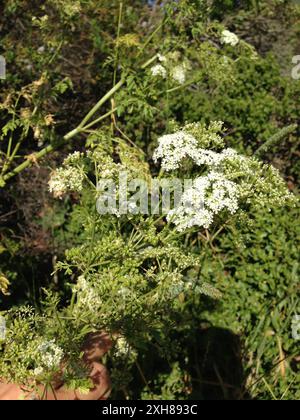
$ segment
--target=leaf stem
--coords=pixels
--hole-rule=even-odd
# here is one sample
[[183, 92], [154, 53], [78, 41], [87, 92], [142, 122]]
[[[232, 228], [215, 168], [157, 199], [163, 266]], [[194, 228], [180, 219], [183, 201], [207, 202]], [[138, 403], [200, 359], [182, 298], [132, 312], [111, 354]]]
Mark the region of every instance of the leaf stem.
[[[68, 141], [77, 135], [83, 132], [88, 128], [115, 112], [115, 109], [108, 112], [102, 116], [95, 120], [87, 124], [98, 110], [100, 109], [102, 105], [108, 101], [126, 82], [126, 77], [127, 76], [123, 75], [119, 82], [102, 97], [94, 106], [83, 119], [79, 125], [74, 129], [67, 133], [63, 138], [63, 140], [60, 144]], [[5, 183], [7, 181], [27, 168], [31, 166], [33, 162], [29, 159], [26, 159], [25, 161], [10, 172], [0, 177], [0, 188], [3, 187], [1, 181]], [[34, 154], [35, 160], [40, 159], [57, 148], [57, 145], [53, 145], [51, 144], [46, 147], [38, 152]], [[157, 55], [156, 55], [140, 66], [143, 70], [152, 63], [156, 59]]]

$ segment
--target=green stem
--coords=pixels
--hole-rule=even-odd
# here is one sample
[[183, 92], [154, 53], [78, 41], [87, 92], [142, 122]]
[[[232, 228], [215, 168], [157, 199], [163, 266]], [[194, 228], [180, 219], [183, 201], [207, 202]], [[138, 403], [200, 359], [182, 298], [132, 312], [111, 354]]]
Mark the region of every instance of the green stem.
[[11, 133], [9, 140], [7, 151], [6, 156], [8, 160], [10, 157], [12, 147], [13, 137], [13, 133]]
[[147, 46], [151, 41], [155, 35], [156, 35], [166, 22], [167, 22], [168, 18], [165, 18], [162, 23], [153, 31], [145, 42], [141, 49], [139, 53], [139, 55], [144, 51]]
[[[11, 133], [9, 140], [7, 151], [6, 155], [7, 161], [4, 165], [2, 169], [1, 175], [8, 169], [10, 160], [11, 158], [11, 153], [13, 142], [13, 133]], [[21, 95], [19, 94], [14, 107], [13, 118], [13, 123], [15, 122], [16, 118], [16, 109], [20, 100]]]
[[[23, 170], [32, 165], [32, 162], [28, 159], [21, 164], [12, 171], [9, 173], [3, 176], [3, 180], [6, 181], [8, 180], [19, 173]], [[35, 154], [36, 159], [39, 159], [46, 155], [54, 150], [54, 146], [50, 145], [48, 146], [39, 152]]]
[[[113, 112], [111, 111], [102, 116], [96, 120], [95, 120], [86, 126], [85, 125], [99, 109], [106, 102], [124, 85], [126, 81], [126, 77], [124, 75], [119, 82], [108, 92], [103, 96], [82, 120], [78, 127], [72, 130], [63, 137], [63, 142], [68, 141], [77, 135], [83, 132], [87, 127], [95, 124]], [[1, 184], [1, 180], [5, 182], [21, 172], [28, 167], [32, 166], [32, 161], [28, 159], [18, 166], [12, 171], [1, 177], [0, 175], [0, 186]], [[37, 160], [54, 151], [57, 146], [49, 145], [37, 153], [33, 154]], [[140, 67], [144, 69], [152, 63], [156, 59], [156, 55], [149, 60]]]
[[169, 93], [182, 89], [191, 85], [197, 82], [194, 80], [192, 81], [186, 82], [186, 83], [179, 86], [177, 86], [173, 88], [168, 89], [167, 92], [168, 93]]
[[158, 55], [156, 54], [142, 65], [141, 64], [141, 69], [145, 69], [147, 67], [151, 64], [157, 59]]
[[[126, 78], [122, 78], [117, 85], [116, 85], [103, 97], [97, 103], [86, 116], [79, 125], [79, 126], [68, 133], [64, 136], [63, 140], [67, 141], [71, 139], [83, 131], [84, 131], [85, 127], [84, 126], [104, 103], [124, 84]], [[28, 167], [32, 165], [32, 162], [28, 159], [18, 166], [11, 172], [3, 176], [3, 179], [5, 182], [22, 171]], [[35, 154], [35, 157], [37, 160], [43, 157], [50, 152], [54, 151], [54, 145], [50, 145]]]
[[93, 121], [84, 127], [83, 126], [83, 130], [88, 130], [88, 129], [109, 116], [113, 114], [117, 111], [118, 107], [115, 107], [110, 111], [105, 114], [97, 119]]
[[5, 174], [7, 170], [8, 170], [16, 155], [24, 139], [28, 134], [28, 128], [25, 133], [23, 132], [18, 142], [15, 146], [13, 151], [5, 163], [2, 169], [1, 175], [3, 178], [4, 180], [3, 174]]
[[[83, 128], [85, 125], [99, 109], [102, 105], [114, 95], [124, 84], [127, 78], [123, 77], [122, 77], [120, 81], [105, 95], [100, 99], [97, 103], [89, 112], [84, 118], [80, 124], [77, 128], [77, 130]], [[70, 138], [65, 136], [66, 140]]]
[[123, 3], [121, 0], [119, 7], [119, 14], [118, 21], [117, 36], [116, 47], [115, 56], [114, 71], [113, 82], [113, 86], [117, 85], [116, 84], [117, 74], [118, 63], [119, 57], [119, 41], [121, 29], [122, 16], [123, 8]]
[[267, 152], [278, 144], [280, 141], [285, 139], [289, 135], [294, 133], [298, 127], [298, 125], [296, 124], [292, 124], [283, 128], [272, 136], [255, 151], [254, 155], [259, 156], [260, 156]]

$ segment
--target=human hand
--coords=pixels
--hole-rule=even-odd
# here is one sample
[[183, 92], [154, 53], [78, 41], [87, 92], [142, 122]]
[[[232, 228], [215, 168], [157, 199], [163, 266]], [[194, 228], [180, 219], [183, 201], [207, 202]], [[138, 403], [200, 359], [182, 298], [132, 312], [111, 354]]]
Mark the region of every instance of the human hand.
[[96, 400], [107, 399], [110, 394], [111, 384], [109, 374], [106, 368], [97, 361], [109, 350], [112, 344], [108, 334], [101, 332], [98, 333], [90, 334], [87, 338], [83, 348], [84, 354], [84, 360], [91, 370], [90, 377], [94, 386], [88, 394], [83, 394], [77, 391], [67, 389], [63, 384], [61, 384], [52, 389], [47, 389], [47, 392], [44, 392], [44, 387], [38, 386], [39, 392], [37, 393], [28, 392], [17, 384], [0, 383], [0, 400], [13, 400], [26, 399], [24, 400], [41, 399], [39, 396], [45, 394], [43, 399], [48, 400]]

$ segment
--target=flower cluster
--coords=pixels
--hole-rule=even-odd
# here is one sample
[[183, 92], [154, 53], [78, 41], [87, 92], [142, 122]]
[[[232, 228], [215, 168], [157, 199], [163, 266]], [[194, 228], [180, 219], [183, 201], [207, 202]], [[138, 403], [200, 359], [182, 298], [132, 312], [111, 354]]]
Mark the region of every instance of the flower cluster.
[[153, 66], [152, 66], [150, 70], [152, 74], [152, 76], [157, 77], [157, 76], [161, 76], [162, 78], [166, 78], [167, 76], [167, 70], [161, 64], [157, 64]]
[[83, 186], [84, 174], [76, 168], [68, 167], [70, 168], [59, 168], [52, 174], [48, 184], [49, 184], [49, 190], [56, 198], [60, 198], [69, 191], [82, 191]]
[[174, 133], [162, 136], [158, 140], [158, 145], [153, 157], [155, 162], [160, 158], [162, 168], [167, 171], [183, 168], [182, 163], [188, 158], [195, 165], [201, 169], [202, 176], [195, 178], [192, 186], [186, 189], [181, 198], [180, 204], [168, 213], [167, 219], [176, 225], [178, 232], [194, 226], [202, 227], [208, 229], [214, 221], [216, 216], [220, 214], [235, 214], [242, 205], [250, 205], [254, 207], [270, 207], [283, 205], [288, 201], [292, 202], [296, 199], [288, 190], [278, 170], [272, 166], [264, 164], [254, 157], [249, 157], [238, 154], [235, 150], [223, 147], [223, 141], [217, 133], [223, 125], [218, 122], [205, 129], [201, 124], [188, 124]]
[[156, 64], [150, 68], [150, 73], [151, 71], [152, 76], [157, 77], [167, 78], [168, 73], [171, 79], [175, 82], [180, 84], [184, 84], [186, 80], [186, 74], [190, 67], [188, 62], [184, 61], [179, 64], [176, 64], [180, 58], [180, 53], [176, 52], [170, 53], [166, 56], [159, 54], [157, 56], [160, 63]]
[[238, 210], [239, 198], [239, 192], [237, 184], [227, 179], [220, 173], [211, 171], [205, 176], [200, 176], [193, 181], [193, 186], [185, 191], [182, 197], [181, 204], [169, 212], [167, 217], [168, 221], [172, 221], [176, 226], [178, 231], [182, 231], [193, 226], [203, 227], [208, 229], [214, 220], [214, 216], [226, 209], [230, 214], [234, 214]]
[[64, 159], [63, 164], [65, 166], [69, 166], [73, 165], [80, 164], [82, 157], [83, 159], [84, 153], [77, 151], [74, 152], [70, 154]]
[[236, 46], [239, 42], [239, 39], [237, 35], [228, 30], [223, 30], [221, 36], [221, 41], [223, 44], [227, 44], [232, 46]]
[[94, 287], [84, 276], [80, 276], [77, 281], [77, 284], [75, 285], [73, 290], [77, 292], [77, 304], [76, 309], [81, 310], [82, 308], [86, 308], [90, 310], [96, 310], [101, 306], [102, 302], [100, 297]]
[[51, 370], [55, 369], [59, 367], [64, 355], [63, 351], [60, 347], [55, 344], [55, 340], [49, 340], [51, 341], [46, 341], [42, 343], [38, 346], [38, 353], [39, 357], [38, 357], [42, 368], [47, 368], [45, 369]]
[[127, 356], [130, 351], [130, 346], [128, 342], [125, 337], [119, 337], [116, 342], [114, 348], [115, 356], [118, 357], [123, 358], [121, 357]]
[[44, 368], [40, 366], [38, 367], [33, 370], [33, 374], [35, 377], [36, 378], [41, 378], [39, 377], [43, 376], [44, 372]]
[[229, 148], [228, 148], [226, 149], [225, 149], [220, 153], [215, 152], [211, 150], [201, 149], [198, 150], [193, 160], [198, 166], [205, 165], [215, 168], [219, 167], [222, 163], [223, 162], [227, 160], [232, 158], [236, 153], [233, 149]]
[[282, 178], [278, 170], [271, 165], [265, 164], [254, 157], [248, 157], [241, 155], [230, 149], [227, 149], [227, 153], [224, 151], [228, 156], [222, 161], [219, 170], [223, 172], [226, 177], [234, 180], [238, 183], [241, 198], [244, 203], [253, 207], [259, 208], [264, 207], [270, 208], [274, 206], [283, 206], [288, 202], [291, 204], [295, 204], [297, 200], [295, 196], [287, 189], [285, 182]]
[[164, 170], [169, 171], [174, 170], [179, 168], [181, 161], [185, 158], [189, 157], [193, 158], [196, 157], [197, 151], [197, 140], [193, 136], [189, 134], [184, 131], [178, 131], [178, 132], [160, 137], [158, 141], [159, 145], [155, 151], [153, 157], [154, 161], [156, 162], [160, 159], [162, 160], [161, 165]]
[[64, 195], [69, 191], [75, 191], [79, 192], [83, 190], [84, 173], [80, 167], [80, 162], [82, 158], [83, 154], [79, 152], [74, 152], [65, 159], [61, 168], [59, 168], [52, 173], [50, 179], [48, 183], [49, 187], [49, 191], [57, 198], [60, 198]]
[[130, 360], [128, 359], [135, 360], [137, 356], [137, 353], [135, 349], [130, 345], [125, 337], [121, 336], [122, 337], [118, 337], [115, 343], [114, 348], [114, 355], [116, 358]]
[[187, 67], [185, 63], [182, 63], [182, 64], [175, 66], [171, 71], [171, 75], [172, 79], [180, 84], [184, 84], [186, 81], [186, 73]]
[[202, 123], [197, 122], [189, 123], [185, 124], [183, 130], [188, 133], [195, 137], [197, 141], [200, 148], [209, 149], [223, 149], [225, 144], [223, 137], [218, 133], [221, 133], [224, 124], [223, 121], [211, 121], [208, 126]]
[[[169, 171], [178, 169], [182, 160], [189, 158], [195, 162], [198, 166], [205, 165], [215, 167], [220, 165], [225, 160], [237, 155], [237, 153], [232, 149], [228, 148], [219, 153], [206, 148], [209, 147], [220, 147], [224, 142], [216, 132], [210, 132], [213, 126], [214, 130], [219, 129], [222, 125], [210, 126], [207, 130], [203, 130], [203, 126], [188, 124], [183, 129], [172, 134], [164, 135], [157, 140], [159, 144], [154, 153], [153, 158], [156, 163], [161, 158], [161, 165], [164, 170]], [[196, 130], [198, 135], [193, 135]]]

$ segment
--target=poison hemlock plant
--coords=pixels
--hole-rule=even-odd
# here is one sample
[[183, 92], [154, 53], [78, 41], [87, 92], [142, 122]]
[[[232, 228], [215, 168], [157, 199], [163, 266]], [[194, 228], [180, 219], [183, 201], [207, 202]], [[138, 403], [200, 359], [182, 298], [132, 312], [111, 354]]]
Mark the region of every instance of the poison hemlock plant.
[[[243, 156], [226, 147], [220, 133], [222, 122], [213, 122], [207, 127], [197, 123], [176, 128], [176, 132], [159, 137], [154, 159], [161, 161], [167, 175], [165, 181], [190, 177], [191, 186], [184, 192], [178, 206], [165, 215], [140, 212], [141, 196], [126, 194], [127, 212], [122, 212], [119, 208], [110, 208], [111, 203], [121, 202], [122, 190], [114, 191], [116, 201], [111, 201], [112, 196], [98, 186], [104, 181], [118, 182], [125, 173], [129, 183], [138, 179], [143, 181], [149, 196], [153, 193], [154, 177], [140, 150], [108, 132], [96, 132], [89, 136], [87, 153], [75, 152], [66, 158], [62, 166], [51, 175], [48, 187], [58, 199], [72, 192], [78, 195], [77, 213], [82, 223], [82, 244], [65, 252], [66, 260], [57, 264], [57, 270], [63, 270], [77, 280], [70, 288], [72, 295], [70, 303], [65, 309], [60, 308], [58, 297], [48, 294], [45, 306], [41, 315], [28, 310], [10, 311], [6, 316], [8, 334], [2, 345], [2, 358], [0, 364], [0, 377], [23, 383], [29, 386], [41, 382], [49, 386], [59, 372], [63, 363], [67, 382], [82, 387], [87, 379], [84, 375], [84, 364], [80, 370], [76, 364], [80, 358], [80, 345], [87, 332], [105, 330], [118, 340], [124, 337], [137, 352], [163, 324], [163, 318], [171, 307], [175, 308], [180, 296], [204, 293], [216, 298], [219, 294], [213, 287], [204, 283], [199, 275], [205, 248], [204, 243], [196, 253], [185, 244], [207, 234], [216, 237], [221, 228], [232, 226], [245, 217], [250, 209], [280, 206], [295, 202], [295, 198], [287, 190], [279, 174], [273, 167], [264, 164], [255, 158]], [[95, 204], [104, 199], [109, 203], [106, 214], [98, 214]], [[159, 179], [165, 173], [160, 171]]]
[[[59, 203], [66, 198], [73, 203], [64, 226], [69, 234], [76, 225], [76, 237], [55, 268], [55, 273], [65, 279], [64, 289], [56, 293], [44, 290], [44, 301], [35, 308], [24, 306], [3, 312], [0, 321], [0, 379], [22, 384], [26, 389], [37, 390], [41, 383], [46, 390], [62, 380], [71, 389], [89, 390], [89, 371], [83, 360], [82, 347], [87, 334], [104, 330], [112, 336], [113, 346], [105, 361], [110, 364], [114, 387], [123, 390], [130, 380], [130, 368], [138, 363], [149, 343], [156, 346], [164, 332], [175, 329], [174, 314], [180, 318], [191, 301], [195, 312], [205, 296], [218, 301], [228, 292], [224, 266], [242, 277], [243, 265], [232, 256], [239, 236], [260, 221], [259, 236], [265, 239], [269, 215], [297, 202], [276, 169], [260, 160], [269, 149], [298, 128], [293, 123], [262, 145], [251, 144], [251, 152], [245, 153], [249, 133], [259, 134], [266, 124], [262, 139], [270, 138], [273, 103], [281, 111], [272, 91], [265, 102], [265, 91], [277, 84], [278, 76], [269, 79], [273, 64], [257, 55], [252, 46], [218, 22], [210, 21], [207, 2], [182, 0], [175, 5], [167, 1], [158, 13], [158, 24], [143, 41], [135, 32], [135, 24], [131, 24], [126, 34], [121, 34], [123, 13], [122, 3], [118, 4], [119, 22], [117, 30], [111, 23], [110, 1], [103, 17], [108, 27], [108, 33], [99, 32], [97, 21], [91, 22], [92, 45], [104, 52], [94, 74], [103, 74], [104, 95], [82, 120], [82, 107], [74, 113], [75, 128], [70, 131], [69, 122], [60, 122], [65, 114], [63, 94], [71, 94], [74, 84], [72, 78], [55, 75], [48, 81], [45, 74], [29, 85], [5, 91], [1, 107], [6, 123], [1, 129], [0, 188], [8, 185], [12, 178], [56, 150], [62, 143], [73, 149], [70, 140], [80, 136], [86, 139], [86, 147], [68, 155], [60, 166], [52, 171], [49, 181], [49, 191]], [[45, 36], [45, 43], [36, 51], [38, 68], [62, 60], [68, 38], [66, 33], [59, 33], [60, 39], [49, 39], [47, 25], [58, 17], [73, 35], [84, 9], [94, 13], [94, 2], [65, 2], [49, 0], [49, 15], [32, 18], [32, 24]], [[254, 267], [224, 300], [225, 314], [233, 307], [240, 313], [239, 301], [246, 298], [246, 284], [261, 291], [260, 298], [269, 300], [268, 287], [276, 294], [276, 257], [266, 269], [274, 274], [267, 285], [259, 280], [266, 273]], [[190, 392], [190, 377], [177, 361], [172, 361], [170, 374], [162, 375], [154, 382], [160, 396], [171, 398]], [[224, 126], [237, 131], [237, 148], [228, 145]], [[7, 275], [0, 270], [0, 293], [6, 294], [10, 291]], [[256, 248], [245, 253], [246, 261], [260, 258], [261, 250]], [[240, 325], [246, 332], [251, 314]], [[145, 398], [153, 396], [147, 387], [142, 393]], [[265, 71], [262, 81], [256, 80], [261, 68]], [[13, 0], [5, 12], [13, 13]], [[278, 252], [276, 239], [272, 238], [273, 248]], [[255, 91], [248, 103], [249, 88]], [[96, 76], [92, 83], [102, 86]], [[283, 332], [278, 321], [275, 330]], [[220, 284], [211, 277], [222, 277]], [[222, 256], [227, 263], [218, 265]], [[248, 279], [255, 275], [255, 285]], [[188, 322], [181, 329], [192, 327]], [[107, 110], [98, 115], [105, 105]], [[131, 189], [121, 190], [129, 184]]]

